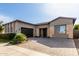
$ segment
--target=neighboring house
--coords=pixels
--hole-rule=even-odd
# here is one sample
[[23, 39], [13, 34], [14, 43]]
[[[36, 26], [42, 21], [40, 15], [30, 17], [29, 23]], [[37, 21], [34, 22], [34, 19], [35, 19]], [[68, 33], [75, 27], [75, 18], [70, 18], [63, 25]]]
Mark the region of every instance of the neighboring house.
[[37, 24], [33, 24], [25, 22], [20, 20], [16, 20], [12, 22], [8, 23], [7, 23], [4, 25], [5, 29], [5, 33], [14, 33], [21, 32], [28, 36], [29, 37], [58, 37], [69, 38], [73, 38], [73, 26], [75, 22], [76, 18], [63, 17], [59, 17], [49, 22]]

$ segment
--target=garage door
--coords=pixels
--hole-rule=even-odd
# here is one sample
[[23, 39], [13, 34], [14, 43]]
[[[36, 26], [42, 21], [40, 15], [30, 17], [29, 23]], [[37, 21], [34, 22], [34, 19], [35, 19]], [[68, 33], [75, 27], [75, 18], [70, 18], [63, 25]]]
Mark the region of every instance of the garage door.
[[31, 28], [27, 28], [21, 27], [21, 33], [23, 33], [28, 37], [33, 37], [33, 29]]

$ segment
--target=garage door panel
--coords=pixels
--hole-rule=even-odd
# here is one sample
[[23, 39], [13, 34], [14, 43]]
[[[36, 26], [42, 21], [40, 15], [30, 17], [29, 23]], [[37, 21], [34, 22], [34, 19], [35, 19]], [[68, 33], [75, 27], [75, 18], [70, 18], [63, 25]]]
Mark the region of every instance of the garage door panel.
[[33, 29], [31, 28], [23, 28], [22, 26], [21, 31], [23, 33], [28, 37], [33, 37]]

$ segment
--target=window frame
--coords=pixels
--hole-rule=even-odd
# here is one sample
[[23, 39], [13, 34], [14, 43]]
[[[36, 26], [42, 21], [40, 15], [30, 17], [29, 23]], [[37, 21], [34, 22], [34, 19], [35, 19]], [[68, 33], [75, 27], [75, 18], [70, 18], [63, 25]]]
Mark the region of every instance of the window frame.
[[[59, 25], [55, 25], [54, 28], [56, 29], [54, 29], [56, 33], [57, 29], [56, 27], [58, 26], [59, 28], [58, 34], [66, 34], [67, 28], [66, 30], [67, 26], [66, 24], [63, 24]], [[61, 25], [62, 26], [65, 26], [65, 33], [61, 33], [60, 30]]]

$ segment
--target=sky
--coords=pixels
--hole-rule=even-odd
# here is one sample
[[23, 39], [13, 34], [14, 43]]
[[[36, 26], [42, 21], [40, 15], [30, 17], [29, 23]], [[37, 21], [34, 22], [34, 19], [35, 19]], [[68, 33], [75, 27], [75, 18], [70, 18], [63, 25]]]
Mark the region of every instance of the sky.
[[76, 22], [74, 23], [78, 24], [79, 22], [79, 4], [77, 3], [54, 3], [50, 4], [46, 3], [24, 3], [26, 4], [22, 3], [0, 3], [0, 21], [4, 21], [2, 22], [6, 23], [17, 19], [27, 22], [36, 24], [35, 23], [47, 22], [52, 20], [56, 18], [61, 16], [64, 17], [72, 17], [77, 18]]

